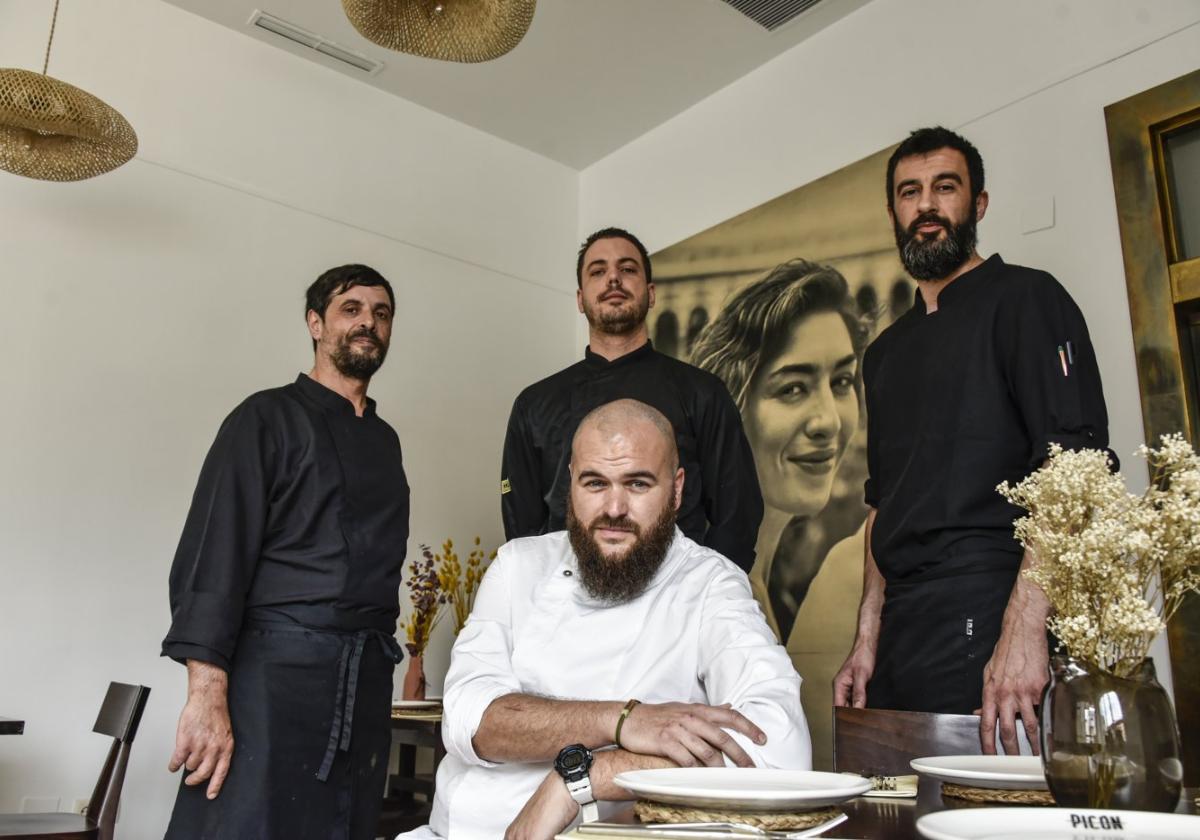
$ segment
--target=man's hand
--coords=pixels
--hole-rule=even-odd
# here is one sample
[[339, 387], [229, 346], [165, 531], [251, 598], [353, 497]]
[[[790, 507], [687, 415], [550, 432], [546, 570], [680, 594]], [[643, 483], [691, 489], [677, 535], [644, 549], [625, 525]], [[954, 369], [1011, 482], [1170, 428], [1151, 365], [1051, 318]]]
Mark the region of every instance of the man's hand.
[[851, 652], [833, 680], [834, 706], [851, 706], [864, 709], [867, 701], [867, 686], [873, 674], [876, 663], [876, 654], [881, 626], [881, 615], [885, 594], [885, 582], [873, 557], [871, 546], [872, 533], [877, 511], [873, 506], [868, 512], [864, 527], [864, 566], [863, 589], [859, 608], [855, 640]]
[[834, 695], [834, 706], [852, 706], [856, 708], [865, 708], [867, 697], [867, 687], [874, 670], [876, 658], [874, 647], [857, 642], [833, 681]]
[[505, 840], [551, 840], [571, 823], [580, 807], [571, 796], [559, 774], [552, 770], [537, 789], [505, 832]]
[[1022, 574], [1034, 561], [1033, 555], [1026, 551], [1003, 618], [999, 639], [983, 674], [980, 738], [983, 754], [995, 754], [995, 727], [999, 719], [1000, 739], [1006, 753], [1012, 755], [1018, 754], [1015, 716], [1019, 714], [1034, 754], [1039, 755], [1038, 724], [1034, 709], [1048, 680], [1048, 650], [1045, 625], [1050, 609], [1045, 594]]
[[725, 767], [724, 756], [728, 756], [738, 767], [754, 767], [753, 761], [725, 729], [736, 730], [760, 746], [766, 743], [766, 734], [745, 717], [727, 704], [720, 706], [684, 703], [638, 704], [627, 716], [621, 732], [621, 747], [635, 753], [665, 757], [681, 767], [700, 766]]
[[991, 658], [984, 670], [980, 732], [981, 746], [984, 754], [996, 754], [995, 731], [997, 718], [1000, 723], [1000, 739], [1006, 754], [1015, 755], [1019, 753], [1015, 717], [1019, 714], [1034, 754], [1039, 755], [1038, 724], [1034, 708], [1039, 702], [1048, 677], [1048, 650], [1044, 629], [1038, 628], [1031, 632], [1026, 630], [1002, 631]]
[[234, 742], [227, 702], [227, 676], [224, 670], [214, 665], [196, 660], [188, 660], [188, 698], [179, 720], [175, 748], [169, 763], [169, 772], [176, 772], [182, 765], [189, 773], [184, 780], [186, 785], [197, 785], [209, 779], [207, 799], [216, 799], [228, 773], [234, 747]]

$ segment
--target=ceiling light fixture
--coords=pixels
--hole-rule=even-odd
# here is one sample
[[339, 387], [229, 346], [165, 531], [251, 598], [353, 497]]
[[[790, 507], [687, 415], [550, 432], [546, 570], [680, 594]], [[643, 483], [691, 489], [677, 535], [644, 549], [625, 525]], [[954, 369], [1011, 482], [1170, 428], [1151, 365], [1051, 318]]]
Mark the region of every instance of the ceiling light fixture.
[[138, 146], [136, 133], [121, 114], [96, 97], [76, 87], [46, 75], [59, 4], [56, 0], [42, 74], [15, 68], [0, 68], [0, 169], [22, 176], [49, 181], [77, 181], [103, 174], [124, 164], [134, 156]]
[[536, 0], [342, 0], [344, 11], [355, 29], [367, 39], [383, 47], [418, 56], [462, 63], [478, 63], [498, 58], [516, 47], [528, 30], [536, 7]]

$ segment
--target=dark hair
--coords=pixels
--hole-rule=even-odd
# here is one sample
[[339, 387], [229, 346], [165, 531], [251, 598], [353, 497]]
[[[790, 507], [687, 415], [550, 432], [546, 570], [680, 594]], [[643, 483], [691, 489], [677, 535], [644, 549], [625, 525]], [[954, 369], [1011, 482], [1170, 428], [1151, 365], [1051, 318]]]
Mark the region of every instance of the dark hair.
[[[783, 348], [794, 325], [811, 315], [828, 312], [840, 314], [846, 325], [855, 354], [861, 359], [869, 338], [868, 328], [858, 315], [846, 281], [836, 269], [795, 258], [778, 266], [767, 275], [736, 293], [697, 339], [690, 358], [693, 364], [716, 375], [723, 380], [739, 409], [744, 410], [750, 385], [762, 364], [776, 356]], [[860, 376], [856, 380], [856, 388], [861, 394]]]
[[581, 288], [585, 254], [592, 244], [601, 239], [616, 238], [624, 239], [632, 244], [640, 254], [647, 283], [652, 283], [652, 274], [650, 257], [645, 247], [638, 238], [624, 229], [613, 227], [607, 227], [593, 233], [584, 241], [579, 250], [577, 258], [577, 286]]
[[965, 157], [970, 183], [972, 203], [985, 188], [984, 165], [980, 154], [974, 145], [960, 135], [946, 128], [938, 126], [914, 130], [897, 148], [888, 160], [886, 180], [887, 198], [887, 207], [894, 208], [894, 175], [897, 164], [901, 159], [916, 155], [925, 155], [943, 148], [949, 148], [959, 152]]
[[[375, 270], [365, 265], [357, 264], [348, 264], [325, 271], [307, 288], [305, 315], [310, 311], [314, 311], [323, 319], [331, 299], [355, 286], [382, 287], [387, 293], [393, 312], [395, 311], [395, 295], [389, 282]], [[315, 350], [317, 343], [314, 339], [313, 344]]]

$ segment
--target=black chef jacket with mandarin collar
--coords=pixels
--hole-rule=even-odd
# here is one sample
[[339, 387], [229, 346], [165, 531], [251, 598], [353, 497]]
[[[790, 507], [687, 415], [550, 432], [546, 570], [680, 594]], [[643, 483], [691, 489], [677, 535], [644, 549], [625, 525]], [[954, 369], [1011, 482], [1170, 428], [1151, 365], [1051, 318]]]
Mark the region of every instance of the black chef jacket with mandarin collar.
[[1068, 449], [1108, 447], [1107, 415], [1096, 358], [1082, 313], [1063, 287], [1048, 273], [1005, 263], [997, 254], [940, 290], [936, 311], [928, 314], [919, 290], [913, 307], [871, 343], [863, 362], [868, 418], [866, 503], [877, 509], [871, 544], [874, 559], [885, 579], [897, 582], [1018, 566], [1023, 552], [1013, 535], [1013, 521], [1023, 513], [1000, 496], [995, 487], [1002, 481], [1018, 482], [1044, 462], [1051, 442]]
[[376, 413], [374, 400], [369, 400], [361, 418], [345, 398], [302, 373], [293, 384], [253, 395], [236, 408], [222, 424], [202, 469], [170, 574], [171, 627], [163, 644], [163, 654], [180, 661], [192, 658], [216, 664], [228, 670], [244, 620], [250, 616], [339, 631], [375, 630], [394, 634], [399, 608], [398, 594], [408, 534], [409, 494], [398, 436]]

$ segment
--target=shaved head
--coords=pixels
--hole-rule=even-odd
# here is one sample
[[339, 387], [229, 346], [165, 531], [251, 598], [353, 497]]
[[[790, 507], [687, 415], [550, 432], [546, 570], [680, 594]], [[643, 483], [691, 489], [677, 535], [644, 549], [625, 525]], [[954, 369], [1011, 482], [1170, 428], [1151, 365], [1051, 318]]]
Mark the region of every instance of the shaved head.
[[591, 411], [581, 420], [572, 439], [572, 463], [576, 460], [579, 441], [584, 435], [595, 434], [605, 441], [643, 432], [648, 425], [667, 447], [669, 455], [668, 459], [672, 472], [678, 468], [678, 454], [674, 430], [669, 420], [660, 411], [645, 403], [632, 399], [620, 399], [603, 405]]

